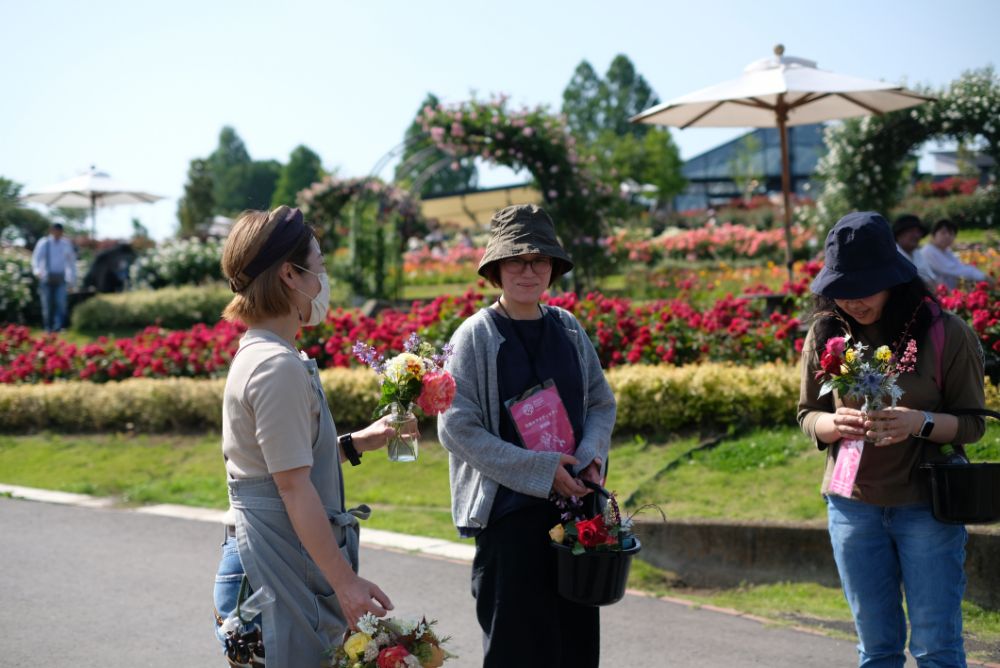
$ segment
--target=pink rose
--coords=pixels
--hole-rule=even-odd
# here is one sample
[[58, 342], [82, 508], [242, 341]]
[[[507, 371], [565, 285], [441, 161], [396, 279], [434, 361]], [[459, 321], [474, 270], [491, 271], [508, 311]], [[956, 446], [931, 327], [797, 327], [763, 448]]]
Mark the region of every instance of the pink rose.
[[835, 357], [842, 357], [846, 346], [846, 341], [844, 337], [832, 337], [826, 341], [826, 352]]
[[422, 390], [415, 402], [426, 415], [436, 415], [446, 410], [451, 404], [455, 396], [456, 386], [454, 379], [446, 370], [434, 370], [425, 374], [422, 380]]

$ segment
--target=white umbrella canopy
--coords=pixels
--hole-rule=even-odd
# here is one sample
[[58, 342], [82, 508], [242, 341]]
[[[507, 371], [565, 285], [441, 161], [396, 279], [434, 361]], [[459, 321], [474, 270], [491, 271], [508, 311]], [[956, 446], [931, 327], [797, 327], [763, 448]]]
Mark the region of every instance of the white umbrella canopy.
[[791, 237], [790, 171], [787, 142], [787, 127], [889, 112], [918, 105], [934, 98], [886, 82], [863, 79], [818, 69], [815, 61], [784, 55], [784, 47], [779, 45], [774, 48], [775, 55], [750, 63], [739, 78], [705, 88], [648, 109], [633, 117], [631, 122], [675, 126], [684, 129], [690, 127], [778, 127], [781, 142], [786, 258], [790, 279], [792, 262]]
[[96, 208], [125, 204], [152, 203], [165, 198], [135, 189], [113, 179], [106, 173], [99, 171], [92, 166], [88, 172], [56, 184], [44, 187], [23, 196], [22, 200], [56, 207], [77, 208], [87, 208], [91, 209], [92, 225], [92, 234], [96, 237]]

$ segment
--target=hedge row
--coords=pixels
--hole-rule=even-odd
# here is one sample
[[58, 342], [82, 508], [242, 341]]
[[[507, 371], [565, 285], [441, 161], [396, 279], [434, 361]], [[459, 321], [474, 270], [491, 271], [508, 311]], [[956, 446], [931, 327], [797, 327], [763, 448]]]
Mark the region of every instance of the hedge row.
[[[610, 369], [606, 374], [618, 400], [617, 431], [650, 434], [695, 428], [716, 430], [793, 423], [800, 381], [797, 367], [779, 364], [764, 364], [753, 368], [707, 363], [682, 367], [664, 366], [629, 366]], [[0, 386], [0, 433], [21, 432], [45, 429], [66, 432], [91, 432], [131, 430], [147, 432], [220, 430], [221, 426], [221, 402], [224, 379], [149, 379], [135, 378], [116, 383], [99, 384], [77, 381], [43, 384]], [[335, 419], [344, 430], [368, 424], [379, 393], [375, 377], [369, 370], [335, 368], [321, 371], [321, 378]], [[987, 405], [1000, 408], [1000, 391], [987, 380]]]
[[187, 286], [96, 295], [74, 308], [71, 321], [73, 330], [99, 333], [112, 330], [127, 329], [141, 329], [154, 324], [170, 329], [187, 329], [198, 323], [213, 324], [220, 319], [222, 311], [232, 298], [232, 293], [227, 286], [219, 284], [208, 286]]

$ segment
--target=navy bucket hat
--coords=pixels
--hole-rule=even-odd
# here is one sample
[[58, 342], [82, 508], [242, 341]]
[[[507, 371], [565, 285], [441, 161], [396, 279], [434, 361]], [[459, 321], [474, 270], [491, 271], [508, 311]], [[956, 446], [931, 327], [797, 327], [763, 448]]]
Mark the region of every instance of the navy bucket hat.
[[855, 212], [842, 217], [830, 231], [826, 239], [824, 267], [811, 284], [812, 292], [831, 299], [855, 299], [867, 297], [900, 284], [909, 282], [918, 275], [916, 268], [898, 249], [888, 221], [877, 212]]

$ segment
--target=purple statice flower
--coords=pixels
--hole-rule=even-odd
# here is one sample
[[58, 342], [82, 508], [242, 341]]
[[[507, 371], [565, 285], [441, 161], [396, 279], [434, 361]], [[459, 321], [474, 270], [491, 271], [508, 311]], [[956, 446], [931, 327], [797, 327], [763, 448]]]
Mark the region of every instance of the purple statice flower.
[[443, 366], [452, 355], [454, 351], [454, 347], [450, 342], [443, 345], [440, 353], [432, 355], [432, 361], [439, 367]]
[[359, 361], [368, 366], [378, 374], [382, 374], [385, 367], [384, 356], [378, 353], [374, 346], [369, 345], [361, 341], [357, 341], [354, 345], [352, 349], [353, 354]]
[[406, 340], [404, 344], [404, 351], [409, 353], [413, 353], [419, 346], [421, 342], [420, 336], [416, 332], [412, 332]]

